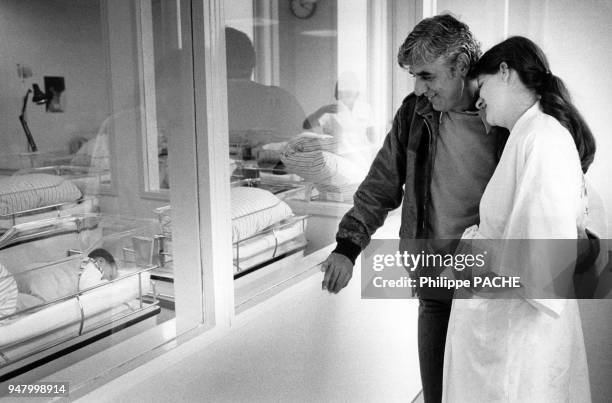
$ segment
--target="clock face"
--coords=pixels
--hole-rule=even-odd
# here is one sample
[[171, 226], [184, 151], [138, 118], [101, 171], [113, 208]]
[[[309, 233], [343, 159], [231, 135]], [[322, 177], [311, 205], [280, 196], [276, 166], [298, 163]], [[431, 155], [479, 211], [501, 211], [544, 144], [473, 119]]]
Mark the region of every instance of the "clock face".
[[291, 0], [290, 4], [290, 8], [293, 15], [298, 18], [303, 19], [308, 18], [313, 15], [316, 9], [316, 0]]

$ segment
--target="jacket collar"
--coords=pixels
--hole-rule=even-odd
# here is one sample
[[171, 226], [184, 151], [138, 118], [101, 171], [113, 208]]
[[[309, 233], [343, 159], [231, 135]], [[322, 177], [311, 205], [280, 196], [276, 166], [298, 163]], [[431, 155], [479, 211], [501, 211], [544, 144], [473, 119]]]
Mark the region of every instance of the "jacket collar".
[[[434, 121], [434, 117], [438, 122], [441, 117], [441, 113], [434, 110], [431, 104], [426, 97], [422, 96], [418, 96], [415, 108], [416, 113], [421, 116], [431, 121]], [[494, 128], [487, 123], [484, 114], [479, 113], [487, 134], [491, 132]]]
[[434, 110], [431, 104], [425, 96], [418, 96], [415, 109], [416, 113], [431, 120], [436, 114], [440, 113]]

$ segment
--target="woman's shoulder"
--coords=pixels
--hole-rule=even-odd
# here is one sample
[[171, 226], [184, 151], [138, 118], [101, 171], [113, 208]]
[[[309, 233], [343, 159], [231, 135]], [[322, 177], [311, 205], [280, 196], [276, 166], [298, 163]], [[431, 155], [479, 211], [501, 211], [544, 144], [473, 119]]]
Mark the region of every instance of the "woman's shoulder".
[[545, 132], [553, 134], [554, 133], [558, 133], [565, 132], [566, 134], [571, 136], [566, 128], [554, 117], [540, 110], [536, 115], [535, 124], [545, 130]]
[[549, 152], [558, 151], [563, 151], [576, 152], [576, 148], [572, 137], [569, 131], [555, 118], [538, 110], [538, 112], [531, 121], [525, 133], [524, 142], [532, 147], [542, 148]]

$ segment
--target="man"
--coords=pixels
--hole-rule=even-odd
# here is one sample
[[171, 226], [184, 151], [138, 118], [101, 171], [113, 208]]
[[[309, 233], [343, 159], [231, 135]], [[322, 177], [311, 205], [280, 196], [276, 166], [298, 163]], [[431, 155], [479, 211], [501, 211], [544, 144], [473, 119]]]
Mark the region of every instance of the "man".
[[230, 142], [248, 141], [253, 146], [270, 143], [286, 141], [301, 132], [305, 114], [301, 106], [294, 96], [284, 89], [277, 86], [267, 86], [252, 80], [252, 76], [256, 65], [256, 58], [255, 49], [251, 40], [245, 33], [230, 27], [225, 27], [226, 51], [226, 61], [228, 80], [228, 98], [229, 128]]
[[[349, 283], [355, 260], [370, 241], [372, 234], [383, 224], [388, 212], [403, 204], [399, 246], [411, 239], [426, 239], [430, 248], [451, 252], [448, 242], [435, 240], [459, 239], [465, 228], [478, 223], [478, 207], [481, 196], [494, 170], [508, 133], [498, 128], [488, 128], [476, 111], [477, 84], [466, 77], [471, 65], [477, 61], [481, 53], [479, 45], [467, 26], [448, 14], [422, 20], [408, 36], [399, 50], [398, 61], [401, 67], [407, 68], [416, 79], [414, 93], [407, 96], [395, 117], [392, 128], [371, 166], [368, 174], [354, 195], [354, 206], [342, 219], [336, 236], [337, 246], [321, 267], [325, 274], [322, 286], [330, 292], [337, 293]], [[418, 292], [419, 300], [418, 336], [420, 367], [425, 402], [436, 402], [441, 400], [445, 340], [453, 293], [442, 296], [438, 293], [433, 296], [421, 288]]]

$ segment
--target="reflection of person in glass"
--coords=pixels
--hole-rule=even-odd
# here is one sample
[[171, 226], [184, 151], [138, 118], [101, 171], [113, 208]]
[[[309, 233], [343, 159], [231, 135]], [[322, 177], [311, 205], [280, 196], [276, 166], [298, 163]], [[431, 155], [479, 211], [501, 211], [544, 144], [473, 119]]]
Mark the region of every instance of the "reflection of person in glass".
[[228, 120], [230, 135], [230, 142], [248, 141], [251, 146], [286, 141], [300, 132], [305, 115], [302, 108], [293, 95], [280, 87], [263, 85], [251, 79], [256, 60], [255, 50], [250, 39], [246, 34], [231, 27], [225, 27], [226, 41], [226, 54], [228, 85]]
[[371, 107], [360, 99], [360, 85], [359, 80], [355, 73], [347, 71], [340, 75], [334, 89], [334, 96], [337, 101], [331, 104], [322, 106], [306, 118], [302, 125], [304, 129], [316, 131], [321, 131], [326, 134], [342, 136], [347, 143], [353, 145], [364, 145], [369, 143], [372, 139], [372, 134]]

